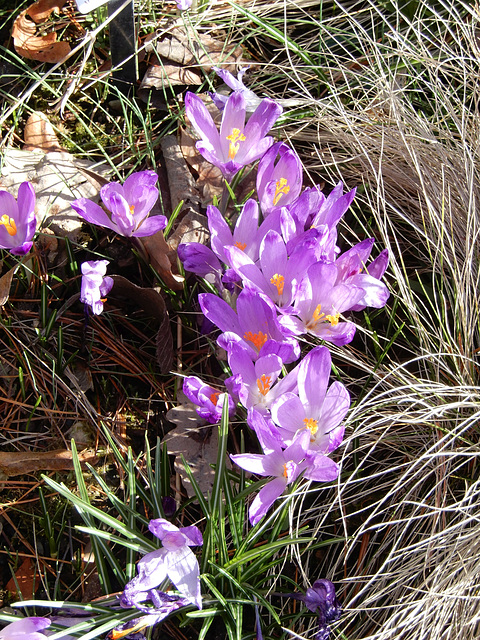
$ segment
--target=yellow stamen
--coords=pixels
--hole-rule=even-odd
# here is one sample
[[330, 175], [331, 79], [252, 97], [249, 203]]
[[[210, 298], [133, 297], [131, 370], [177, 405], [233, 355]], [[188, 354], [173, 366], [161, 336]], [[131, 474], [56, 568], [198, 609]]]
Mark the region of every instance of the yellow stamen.
[[9, 235], [12, 236], [16, 235], [17, 231], [16, 224], [13, 218], [11, 218], [7, 215], [5, 214], [1, 217], [0, 221], [0, 225], [4, 225]]
[[287, 465], [286, 462], [283, 466], [284, 471], [283, 472], [283, 476], [288, 479]]
[[114, 629], [110, 631], [109, 637], [113, 640], [119, 640], [130, 634], [137, 632], [143, 629], [148, 626], [145, 622], [145, 620], [142, 620], [132, 627], [128, 628], [121, 631]]
[[330, 314], [326, 314], [321, 312], [321, 303], [315, 309], [312, 315], [312, 319], [310, 321], [305, 327], [310, 330], [315, 328], [319, 321], [329, 322], [333, 328], [339, 323], [340, 313]]
[[307, 429], [310, 430], [312, 436], [316, 436], [315, 435], [318, 429], [318, 421], [312, 418], [306, 418], [303, 420], [305, 424]]
[[329, 322], [330, 322], [332, 327], [334, 327], [338, 325], [340, 315], [341, 314], [337, 313], [333, 315], [329, 314], [325, 316], [325, 319]]
[[135, 205], [130, 205], [129, 208], [131, 214], [133, 215], [134, 213]]
[[213, 404], [215, 406], [217, 405], [220, 394], [220, 393], [218, 390], [210, 395], [210, 400]]
[[271, 386], [271, 377], [264, 374], [263, 373], [261, 377], [257, 379], [257, 384], [259, 391], [262, 395], [266, 396]]
[[238, 152], [240, 147], [239, 143], [245, 141], [246, 137], [242, 134], [238, 128], [233, 128], [231, 134], [225, 138], [230, 141], [229, 148], [229, 159], [233, 160]]
[[314, 311], [312, 318], [314, 322], [317, 322], [321, 320], [325, 317], [325, 313], [321, 313], [321, 304], [318, 304]]
[[287, 184], [287, 179], [282, 177], [279, 181], [276, 182], [276, 187], [274, 196], [273, 201], [273, 205], [276, 206], [282, 195], [286, 194], [290, 191], [290, 187]]
[[270, 281], [277, 289], [278, 293], [280, 296], [283, 294], [284, 286], [284, 276], [280, 274], [276, 273], [270, 280]]
[[247, 243], [235, 242], [235, 246], [241, 250], [244, 251], [247, 245]]
[[260, 352], [261, 347], [264, 345], [268, 338], [268, 336], [260, 331], [254, 334], [250, 331], [244, 334], [244, 339], [251, 342]]

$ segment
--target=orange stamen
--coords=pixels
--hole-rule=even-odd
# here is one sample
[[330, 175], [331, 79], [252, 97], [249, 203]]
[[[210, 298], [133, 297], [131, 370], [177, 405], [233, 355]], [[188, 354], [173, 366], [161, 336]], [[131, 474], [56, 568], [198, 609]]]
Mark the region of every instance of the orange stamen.
[[210, 395], [210, 400], [213, 404], [215, 406], [217, 405], [220, 394], [220, 393], [218, 390]]
[[251, 342], [260, 352], [261, 347], [264, 345], [268, 338], [268, 336], [260, 331], [254, 334], [250, 331], [244, 334], [244, 339]]
[[13, 218], [11, 218], [7, 215], [5, 214], [1, 217], [0, 221], [0, 225], [4, 225], [9, 235], [12, 236], [16, 235], [17, 231], [16, 224]]
[[280, 296], [283, 294], [284, 286], [284, 276], [279, 274], [275, 274], [270, 280], [270, 281], [277, 289], [278, 293]]
[[235, 242], [235, 246], [241, 250], [244, 251], [247, 245], [247, 243]]
[[304, 418], [304, 422], [307, 429], [310, 430], [312, 436], [316, 436], [315, 435], [318, 429], [318, 421], [312, 418]]
[[246, 137], [242, 134], [238, 128], [233, 128], [231, 134], [225, 138], [230, 141], [229, 148], [229, 159], [233, 160], [238, 152], [240, 145], [239, 143], [245, 141]]
[[259, 391], [262, 395], [266, 396], [271, 387], [271, 377], [264, 374], [263, 373], [261, 377], [257, 379], [257, 384]]

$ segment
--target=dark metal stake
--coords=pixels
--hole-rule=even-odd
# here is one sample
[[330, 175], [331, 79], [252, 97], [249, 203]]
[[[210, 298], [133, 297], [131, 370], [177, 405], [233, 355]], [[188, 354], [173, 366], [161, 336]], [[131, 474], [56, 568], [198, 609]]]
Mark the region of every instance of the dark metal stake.
[[[110, 30], [110, 44], [112, 63], [112, 67], [120, 67], [113, 72], [113, 85], [125, 95], [132, 95], [136, 85], [137, 75], [136, 43], [133, 4], [133, 0], [112, 19], [109, 26]], [[125, 0], [109, 0], [108, 5], [109, 17], [124, 4]]]

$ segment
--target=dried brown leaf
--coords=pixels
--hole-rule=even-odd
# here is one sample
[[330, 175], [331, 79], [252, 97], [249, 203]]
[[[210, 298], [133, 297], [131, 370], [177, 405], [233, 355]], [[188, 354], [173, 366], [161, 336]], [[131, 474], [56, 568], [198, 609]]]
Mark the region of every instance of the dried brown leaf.
[[[71, 52], [71, 47], [67, 42], [57, 41], [57, 35], [54, 31], [42, 36], [36, 36], [36, 22], [40, 22], [50, 15], [55, 7], [59, 8], [59, 3], [48, 2], [48, 0], [39, 0], [43, 3], [38, 7], [36, 2], [27, 9], [19, 14], [14, 23], [12, 29], [12, 35], [16, 52], [25, 58], [37, 61], [49, 63], [57, 63], [62, 61]], [[30, 16], [35, 22], [34, 22], [26, 16]]]
[[[176, 424], [176, 428], [169, 432], [162, 442], [166, 443], [169, 454], [176, 456], [174, 464], [176, 470], [182, 478], [182, 482], [190, 498], [194, 497], [195, 493], [185, 469], [181, 456], [185, 458], [203, 494], [207, 495], [212, 489], [216, 471], [211, 467], [217, 462], [218, 440], [218, 430], [206, 424], [198, 415], [193, 404], [187, 400], [183, 393], [179, 393], [179, 400], [183, 403], [171, 409], [166, 415], [168, 420]], [[229, 460], [227, 459], [226, 464], [230, 468]]]
[[177, 291], [182, 290], [183, 286], [184, 278], [173, 271], [176, 271], [176, 253], [173, 254], [166, 241], [161, 230], [152, 236], [140, 238], [140, 239], [148, 254], [151, 265], [170, 289]]
[[[72, 452], [68, 450], [55, 450], [46, 452], [0, 452], [0, 474], [5, 477], [28, 474], [40, 471], [48, 471], [73, 470]], [[81, 464], [88, 462], [92, 464], [96, 461], [96, 453], [92, 450], [86, 450], [78, 453]]]
[[157, 89], [162, 89], [165, 87], [179, 85], [200, 85], [202, 82], [202, 77], [196, 70], [173, 63], [167, 63], [163, 64], [157, 64], [149, 66], [143, 78], [139, 89], [142, 90], [154, 88]]
[[8, 300], [13, 276], [18, 266], [17, 264], [16, 266], [12, 268], [7, 272], [0, 278], [0, 306], [3, 307]]
[[45, 21], [50, 16], [52, 12], [59, 13], [66, 0], [39, 0], [28, 7], [26, 11], [27, 15], [31, 17], [34, 22], [38, 24]]
[[157, 347], [157, 359], [161, 373], [167, 373], [171, 368], [173, 360], [173, 339], [170, 327], [168, 312], [166, 308], [165, 302], [160, 292], [152, 288], [141, 288], [122, 276], [113, 275], [114, 286], [108, 297], [122, 301], [122, 305], [134, 305], [141, 308], [144, 312], [158, 321], [159, 325], [157, 331], [156, 341]]
[[26, 599], [30, 599], [36, 592], [41, 582], [38, 578], [35, 564], [31, 558], [25, 558], [21, 565], [15, 572], [15, 576], [10, 579], [6, 585], [6, 590], [13, 594], [15, 594], [17, 598]]
[[24, 130], [24, 139], [25, 145], [24, 149], [34, 150], [39, 149], [46, 152], [53, 151], [63, 151], [53, 127], [46, 116], [40, 112], [33, 112], [27, 120]]
[[221, 66], [232, 72], [236, 71], [238, 66], [247, 63], [242, 57], [243, 51], [241, 46], [229, 47], [224, 40], [218, 40], [207, 34], [200, 33], [193, 29], [187, 29], [181, 25], [171, 31], [163, 38], [156, 43], [155, 50], [159, 56], [184, 66], [192, 65], [199, 66], [209, 73], [213, 66]]
[[192, 208], [198, 210], [199, 199], [195, 181], [188, 167], [179, 145], [177, 141], [177, 137], [173, 135], [167, 135], [162, 138], [160, 143], [169, 187], [171, 207], [173, 211], [182, 200], [184, 209]]

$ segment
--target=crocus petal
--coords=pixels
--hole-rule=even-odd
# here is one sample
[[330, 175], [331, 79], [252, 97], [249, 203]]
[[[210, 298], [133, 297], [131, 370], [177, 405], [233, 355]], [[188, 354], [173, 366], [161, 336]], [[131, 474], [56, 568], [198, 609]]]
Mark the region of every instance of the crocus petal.
[[310, 464], [303, 475], [308, 479], [321, 482], [332, 481], [338, 477], [340, 469], [338, 465], [329, 457], [321, 454], [316, 454], [309, 459]]
[[275, 478], [264, 486], [259, 492], [252, 503], [249, 510], [249, 519], [251, 524], [254, 525], [258, 523], [268, 511], [277, 498], [281, 496], [287, 485], [287, 478]]
[[212, 294], [199, 294], [198, 300], [204, 315], [222, 331], [234, 331], [240, 334], [240, 329], [237, 316], [231, 307], [223, 300]]
[[299, 397], [305, 409], [308, 418], [313, 418], [319, 415], [324, 399], [331, 371], [331, 358], [329, 350], [325, 347], [317, 347], [310, 352], [302, 361], [300, 365], [297, 382], [298, 384]]
[[102, 208], [97, 204], [86, 198], [81, 198], [72, 202], [71, 206], [83, 219], [92, 224], [115, 230], [116, 227], [112, 223], [110, 219]]
[[167, 223], [167, 218], [163, 215], [158, 215], [150, 217], [143, 220], [140, 227], [135, 231], [131, 234], [135, 237], [140, 237], [151, 236], [158, 232], [166, 227]]
[[167, 567], [167, 574], [179, 591], [200, 609], [202, 608], [202, 602], [200, 586], [199, 569], [198, 562], [195, 555], [187, 545], [175, 551], [169, 551], [165, 557], [165, 563]]
[[198, 132], [202, 132], [203, 140], [208, 142], [209, 149], [220, 148], [220, 137], [217, 128], [202, 101], [198, 96], [188, 91], [185, 96], [185, 110], [188, 117]]
[[49, 619], [42, 617], [27, 617], [15, 621], [9, 624], [0, 630], [0, 638], [3, 640], [18, 639], [20, 640], [20, 636], [23, 636], [24, 640], [45, 640], [45, 634], [38, 633], [52, 624]]
[[375, 278], [380, 279], [386, 271], [389, 261], [389, 254], [387, 248], [378, 255], [376, 259], [371, 262], [368, 266], [367, 271], [369, 275]]

